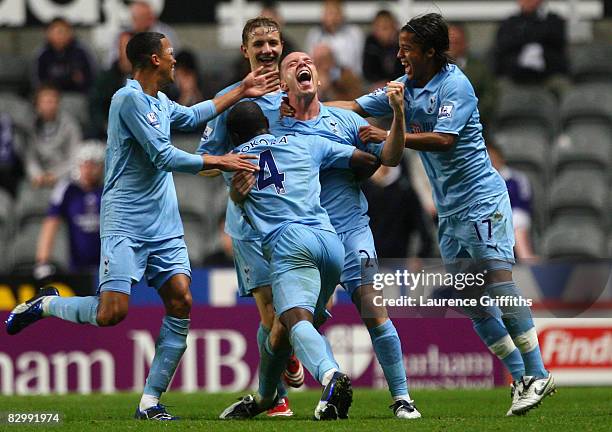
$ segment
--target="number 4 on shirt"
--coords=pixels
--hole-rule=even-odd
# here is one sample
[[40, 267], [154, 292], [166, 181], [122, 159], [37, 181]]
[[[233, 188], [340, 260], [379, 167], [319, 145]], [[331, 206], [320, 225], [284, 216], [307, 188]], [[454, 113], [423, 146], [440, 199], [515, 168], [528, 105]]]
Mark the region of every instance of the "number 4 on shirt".
[[[259, 154], [259, 166], [260, 170], [258, 175], [257, 184], [258, 190], [262, 190], [269, 186], [274, 185], [276, 189], [276, 194], [284, 194], [285, 192], [284, 186], [285, 174], [279, 172], [271, 150], [266, 150]], [[268, 172], [269, 176], [265, 177]]]

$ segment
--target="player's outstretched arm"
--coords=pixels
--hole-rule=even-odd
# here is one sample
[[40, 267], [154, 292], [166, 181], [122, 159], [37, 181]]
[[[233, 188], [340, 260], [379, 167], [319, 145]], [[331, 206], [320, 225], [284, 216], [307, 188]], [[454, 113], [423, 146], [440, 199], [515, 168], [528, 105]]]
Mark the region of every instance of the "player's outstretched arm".
[[259, 171], [259, 167], [250, 161], [254, 159], [258, 159], [256, 155], [230, 153], [222, 156], [206, 155], [201, 155], [203, 162], [203, 167], [202, 171], [215, 170], [219, 170], [227, 172], [240, 171], [244, 171], [252, 173]]
[[350, 101], [332, 101], [324, 102], [324, 105], [348, 110], [352, 111], [356, 113], [362, 117], [369, 117], [369, 114], [354, 100]]
[[246, 171], [239, 171], [233, 175], [230, 188], [230, 198], [237, 204], [243, 203], [246, 199], [250, 191], [255, 184], [256, 180], [255, 176], [251, 173]]
[[404, 84], [399, 82], [392, 81], [387, 83], [386, 92], [390, 105], [393, 110], [393, 119], [390, 131], [386, 139], [380, 155], [381, 163], [387, 166], [396, 166], [401, 162], [405, 143], [406, 128], [405, 123], [404, 100]]
[[276, 90], [280, 88], [279, 71], [263, 72], [264, 67], [262, 66], [257, 69], [249, 73], [242, 81], [240, 85], [226, 93], [213, 99], [217, 114], [221, 113], [239, 101], [244, 98], [259, 97]]

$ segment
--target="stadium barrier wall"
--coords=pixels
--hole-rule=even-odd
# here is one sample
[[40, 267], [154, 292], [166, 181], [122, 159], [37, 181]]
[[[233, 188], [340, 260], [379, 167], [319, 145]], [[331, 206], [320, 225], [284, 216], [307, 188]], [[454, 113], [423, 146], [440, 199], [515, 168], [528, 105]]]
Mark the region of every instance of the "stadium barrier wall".
[[[68, 323], [52, 318], [36, 324], [14, 337], [0, 331], [0, 392], [5, 395], [50, 394], [128, 391], [141, 391], [153, 355], [155, 342], [163, 314], [161, 303], [154, 291], [140, 283], [134, 287], [128, 317], [116, 327], [100, 329]], [[172, 389], [188, 392], [242, 391], [256, 385], [258, 356], [256, 338], [258, 315], [252, 299], [239, 298], [236, 293], [236, 277], [233, 269], [195, 269], [192, 287], [194, 302], [189, 346], [172, 384]], [[476, 335], [469, 320], [460, 318], [398, 318], [394, 321], [401, 339], [411, 388], [481, 388], [507, 384], [508, 380], [500, 363], [489, 352]], [[539, 339], [547, 368], [553, 372], [561, 385], [595, 385], [612, 384], [612, 315], [609, 307], [610, 283], [609, 278], [605, 289], [593, 290], [605, 298], [596, 310], [600, 318], [557, 318], [537, 318]], [[337, 302], [332, 311], [333, 316], [323, 328], [343, 369], [351, 375], [356, 386], [383, 388], [386, 383], [374, 355], [368, 333], [347, 297], [338, 289]], [[539, 301], [539, 308], [547, 303], [569, 305], [581, 274], [593, 273], [593, 264], [557, 265], [518, 266], [515, 275], [522, 288]], [[28, 277], [0, 276], [0, 322], [4, 321], [12, 307], [34, 294], [34, 284]], [[63, 295], [93, 295], [97, 279], [91, 275], [58, 275], [56, 283]], [[306, 385], [315, 386], [314, 382], [308, 375]]]

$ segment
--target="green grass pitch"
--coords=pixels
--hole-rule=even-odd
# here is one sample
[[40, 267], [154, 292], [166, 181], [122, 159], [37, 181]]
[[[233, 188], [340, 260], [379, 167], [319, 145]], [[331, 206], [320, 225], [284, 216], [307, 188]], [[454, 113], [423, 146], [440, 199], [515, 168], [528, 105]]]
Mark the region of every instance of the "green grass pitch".
[[[172, 392], [165, 395], [162, 401], [170, 406], [169, 412], [182, 417], [180, 421], [162, 424], [131, 419], [139, 398], [138, 394], [45, 396], [23, 397], [0, 397], [0, 412], [3, 418], [0, 430], [16, 432], [50, 430], [88, 431], [189, 430], [208, 432], [221, 431], [284, 431], [288, 432], [307, 431], [419, 431], [543, 431], [612, 431], [612, 388], [561, 388], [555, 396], [546, 399], [542, 405], [525, 416], [508, 418], [504, 417], [510, 402], [509, 389], [477, 390], [417, 390], [412, 393], [424, 418], [417, 420], [397, 420], [390, 415], [388, 392], [361, 389], [355, 390], [353, 403], [348, 420], [322, 423], [311, 421], [312, 412], [320, 393], [313, 391], [289, 393], [295, 417], [270, 419], [262, 415], [255, 419], [244, 421], [217, 421], [217, 415], [240, 395], [234, 394], [185, 394]], [[52, 428], [43, 426], [7, 425], [5, 416], [7, 412], [60, 412], [63, 419], [61, 424]]]

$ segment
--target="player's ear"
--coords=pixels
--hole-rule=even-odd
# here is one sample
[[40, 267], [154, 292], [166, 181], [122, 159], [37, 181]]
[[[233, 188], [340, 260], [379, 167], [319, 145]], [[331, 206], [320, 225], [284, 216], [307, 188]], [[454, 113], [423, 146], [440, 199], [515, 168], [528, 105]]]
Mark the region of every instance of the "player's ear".
[[247, 59], [249, 59], [247, 52], [247, 48], [243, 45], [241, 45], [240, 49], [244, 58]]
[[286, 82], [281, 79], [280, 86], [281, 91], [285, 92], [286, 94], [289, 90], [289, 88]]
[[429, 48], [425, 53], [426, 57], [428, 57], [430, 59], [434, 58], [434, 57], [436, 53], [435, 49], [432, 47], [433, 48]]
[[160, 55], [156, 53], [153, 53], [150, 57], [150, 58], [152, 65], [157, 66], [159, 66], [160, 62]]

